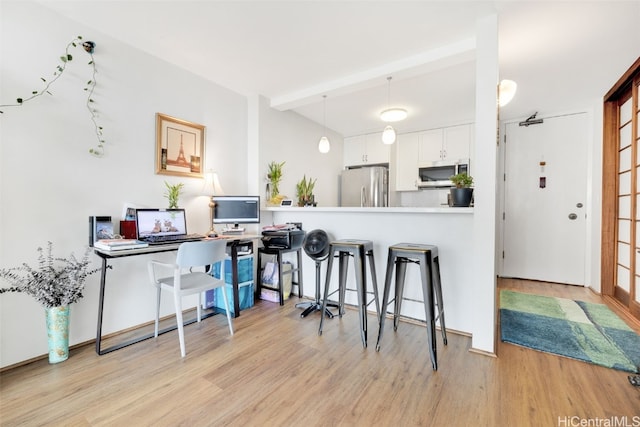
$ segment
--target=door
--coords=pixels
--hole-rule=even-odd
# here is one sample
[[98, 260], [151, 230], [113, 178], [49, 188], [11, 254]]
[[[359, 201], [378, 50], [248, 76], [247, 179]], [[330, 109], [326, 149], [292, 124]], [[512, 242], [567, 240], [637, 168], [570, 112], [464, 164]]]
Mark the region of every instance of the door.
[[522, 127], [517, 123], [507, 123], [505, 128], [504, 163], [505, 177], [504, 190], [503, 238], [503, 276], [568, 284], [585, 285], [585, 275], [587, 156], [587, 118], [585, 113], [545, 118], [542, 123]]

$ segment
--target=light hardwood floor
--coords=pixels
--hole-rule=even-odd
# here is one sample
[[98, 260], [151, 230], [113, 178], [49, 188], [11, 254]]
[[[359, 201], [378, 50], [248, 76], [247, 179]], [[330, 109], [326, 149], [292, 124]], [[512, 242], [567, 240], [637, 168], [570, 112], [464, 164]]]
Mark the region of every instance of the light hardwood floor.
[[[627, 417], [628, 423], [640, 414], [640, 389], [630, 385], [625, 373], [498, 342], [496, 358], [469, 352], [471, 338], [449, 333], [449, 344], [445, 348], [438, 334], [439, 370], [431, 371], [424, 326], [403, 322], [395, 333], [389, 321], [380, 353], [374, 350], [378, 329], [374, 316], [369, 316], [369, 346], [365, 350], [360, 343], [357, 311], [347, 310], [345, 317], [326, 320], [323, 336], [318, 336], [319, 313], [301, 319], [293, 298], [283, 307], [262, 300], [235, 320], [236, 335], [229, 337], [225, 316], [217, 316], [186, 328], [187, 357], [181, 359], [176, 331], [103, 356], [97, 356], [92, 345], [72, 349], [69, 360], [53, 366], [42, 360], [0, 372], [0, 426], [176, 426], [258, 425], [271, 426], [568, 426], [570, 421]], [[583, 288], [514, 280], [500, 280], [500, 287], [600, 302], [600, 298]]]

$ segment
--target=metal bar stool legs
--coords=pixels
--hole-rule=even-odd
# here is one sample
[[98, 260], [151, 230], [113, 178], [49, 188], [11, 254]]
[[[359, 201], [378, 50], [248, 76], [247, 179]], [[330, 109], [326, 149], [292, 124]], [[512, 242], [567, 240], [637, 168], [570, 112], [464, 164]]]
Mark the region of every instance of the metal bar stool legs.
[[[344, 313], [344, 306], [349, 258], [353, 256], [354, 264], [356, 289], [358, 296], [358, 304], [361, 339], [364, 347], [367, 347], [367, 306], [374, 301], [376, 305], [376, 314], [380, 320], [380, 307], [375, 270], [375, 265], [372, 242], [364, 240], [339, 240], [331, 243], [325, 283], [323, 303], [323, 312], [326, 307], [329, 295], [330, 280], [334, 257], [337, 255], [339, 265], [338, 270], [338, 308], [340, 318]], [[369, 259], [370, 271], [372, 280], [374, 300], [367, 302], [367, 286], [366, 263]], [[324, 320], [322, 315], [318, 334], [322, 335]]]
[[[420, 277], [429, 346], [430, 356], [432, 363], [433, 370], [437, 370], [436, 321], [439, 320], [444, 344], [447, 344], [446, 330], [444, 318], [444, 309], [440, 277], [439, 258], [436, 246], [415, 244], [400, 243], [389, 247], [381, 314], [379, 318], [379, 331], [376, 349], [379, 351], [384, 328], [386, 308], [390, 302], [389, 298], [393, 279], [393, 271], [395, 266], [394, 306], [393, 315], [395, 332], [398, 326], [403, 298], [407, 263], [413, 263], [418, 264], [420, 268]], [[436, 303], [438, 308], [437, 317], [435, 309]]]

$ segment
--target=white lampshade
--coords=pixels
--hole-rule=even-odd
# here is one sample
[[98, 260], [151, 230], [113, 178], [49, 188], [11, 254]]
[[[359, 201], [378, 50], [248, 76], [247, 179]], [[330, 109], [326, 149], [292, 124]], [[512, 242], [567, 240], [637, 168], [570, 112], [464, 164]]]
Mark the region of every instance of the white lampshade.
[[220, 184], [219, 179], [217, 173], [212, 171], [205, 172], [205, 181], [203, 187], [203, 193], [210, 196], [219, 195], [224, 195], [224, 192]]
[[385, 144], [390, 145], [394, 143], [396, 139], [396, 133], [394, 128], [390, 125], [389, 125], [387, 126], [386, 126], [382, 134], [382, 142]]
[[407, 110], [400, 108], [390, 108], [385, 110], [380, 113], [380, 118], [385, 122], [395, 122], [400, 121], [406, 119], [407, 115]]
[[327, 137], [326, 136], [322, 136], [319, 141], [318, 144], [318, 148], [319, 152], [324, 154], [329, 152], [331, 147], [330, 148], [330, 143]]
[[511, 80], [502, 80], [499, 85], [498, 92], [498, 103], [501, 108], [506, 105], [514, 98], [517, 88], [517, 83]]

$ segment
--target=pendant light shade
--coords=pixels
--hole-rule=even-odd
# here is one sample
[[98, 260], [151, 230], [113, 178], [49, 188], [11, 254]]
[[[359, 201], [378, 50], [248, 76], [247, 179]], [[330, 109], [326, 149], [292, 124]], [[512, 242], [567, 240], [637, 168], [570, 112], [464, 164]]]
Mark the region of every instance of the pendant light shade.
[[[327, 137], [323, 135], [320, 139], [318, 143], [318, 151], [323, 154], [329, 153], [331, 147], [330, 146], [330, 142]], [[323, 95], [323, 122], [324, 134], [326, 134], [326, 95]]]
[[395, 130], [391, 125], [387, 125], [384, 130], [382, 134], [382, 142], [387, 145], [390, 145], [394, 143], [396, 139], [396, 134]]
[[[391, 108], [390, 99], [390, 84], [392, 77], [387, 77], [388, 83], [388, 108], [380, 113], [381, 119], [386, 122], [394, 122], [398, 121], [403, 120], [407, 117], [407, 111], [403, 109], [399, 108]], [[383, 144], [391, 145], [395, 142], [396, 138], [396, 131], [391, 125], [387, 125], [384, 129], [382, 135], [382, 140]]]
[[319, 141], [318, 144], [318, 148], [319, 152], [325, 154], [329, 152], [330, 150], [330, 143], [327, 137], [326, 136], [322, 136]]

